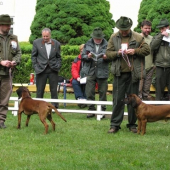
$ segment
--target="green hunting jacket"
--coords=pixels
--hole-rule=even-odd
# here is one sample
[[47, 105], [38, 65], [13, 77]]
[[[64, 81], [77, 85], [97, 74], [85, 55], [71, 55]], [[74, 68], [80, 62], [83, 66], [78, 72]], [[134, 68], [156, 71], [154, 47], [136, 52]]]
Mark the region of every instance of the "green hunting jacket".
[[[8, 34], [6, 38], [0, 34], [0, 61], [5, 60], [14, 61], [18, 64], [20, 63], [21, 57], [21, 51], [19, 45], [18, 40], [16, 35]], [[0, 75], [9, 75], [9, 68], [5, 67], [1, 65], [0, 66]], [[13, 46], [11, 45], [14, 44]]]
[[[149, 53], [150, 55], [150, 49], [149, 45], [145, 42], [143, 37], [138, 33], [131, 31], [128, 44], [128, 49], [135, 49], [135, 54], [133, 55], [129, 55], [128, 57], [131, 64], [132, 80], [132, 82], [136, 82], [142, 78], [144, 78], [146, 74], [145, 69], [145, 55], [146, 57]], [[111, 71], [114, 76], [121, 76], [121, 62], [122, 56], [117, 54], [120, 48], [121, 50], [121, 40], [122, 38], [119, 32], [112, 34], [108, 42], [108, 44], [106, 52], [107, 58], [111, 59], [112, 61]]]
[[151, 42], [151, 51], [153, 51], [154, 55], [154, 57], [155, 65], [159, 67], [163, 67], [165, 68], [170, 67], [170, 45], [169, 45], [170, 43], [166, 41], [162, 40], [163, 36], [161, 33], [158, 33], [158, 34], [154, 36]]

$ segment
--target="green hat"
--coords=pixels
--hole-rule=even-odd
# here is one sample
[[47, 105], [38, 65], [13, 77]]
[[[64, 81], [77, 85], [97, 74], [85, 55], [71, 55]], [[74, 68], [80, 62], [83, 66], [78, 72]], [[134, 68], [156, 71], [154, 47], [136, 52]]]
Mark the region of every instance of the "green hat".
[[121, 18], [117, 20], [116, 23], [116, 27], [120, 30], [129, 30], [131, 27], [133, 23], [131, 19], [126, 17], [122, 17], [124, 16], [120, 17]]
[[0, 16], [0, 24], [11, 25], [14, 23], [12, 22], [10, 16], [7, 14], [3, 14], [1, 15]]
[[103, 33], [101, 28], [100, 27], [96, 27], [93, 31], [93, 33], [91, 33], [91, 37], [94, 38], [99, 39], [103, 39], [105, 35]]
[[161, 19], [159, 23], [156, 27], [157, 28], [161, 28], [169, 26], [169, 23], [167, 19]]

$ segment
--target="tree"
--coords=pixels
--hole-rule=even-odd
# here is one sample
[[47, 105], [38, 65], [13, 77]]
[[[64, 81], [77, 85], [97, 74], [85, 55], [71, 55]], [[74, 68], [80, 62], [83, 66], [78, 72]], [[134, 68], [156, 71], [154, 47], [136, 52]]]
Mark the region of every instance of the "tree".
[[46, 27], [50, 28], [52, 31], [52, 38], [56, 39], [63, 44], [67, 43], [72, 45], [85, 43], [89, 38], [92, 31], [95, 27], [102, 27], [103, 31], [107, 40], [113, 32], [112, 28], [114, 28], [115, 24], [114, 20], [112, 18], [112, 14], [109, 12], [110, 6], [109, 2], [105, 0], [67, 0], [38, 0], [36, 7], [36, 14], [32, 23], [31, 28], [31, 34], [29, 40], [32, 43], [36, 38], [41, 37], [41, 30]]
[[159, 32], [160, 32], [159, 29], [156, 28], [156, 27], [160, 21], [160, 20], [165, 18], [169, 20], [167, 21], [170, 21], [170, 5], [169, 0], [163, 0], [165, 1], [159, 0], [154, 0], [152, 7], [149, 12], [147, 17], [149, 21], [150, 20], [152, 23], [152, 35], [154, 35]]
[[143, 0], [140, 5], [140, 7], [138, 15], [138, 24], [136, 28], [135, 26], [134, 30], [137, 32], [141, 32], [140, 26], [141, 28], [141, 22], [146, 19], [147, 19], [148, 11], [152, 8], [153, 2], [155, 0]]
[[140, 25], [143, 20], [146, 19], [152, 22], [152, 33], [150, 34], [154, 35], [159, 32], [159, 29], [156, 28], [157, 24], [159, 23], [161, 19], [165, 18], [169, 20], [170, 16], [170, 5], [169, 0], [163, 0], [165, 1], [159, 0], [143, 0], [141, 3], [139, 12], [138, 17], [138, 24], [136, 28], [135, 27], [135, 31], [140, 32]]

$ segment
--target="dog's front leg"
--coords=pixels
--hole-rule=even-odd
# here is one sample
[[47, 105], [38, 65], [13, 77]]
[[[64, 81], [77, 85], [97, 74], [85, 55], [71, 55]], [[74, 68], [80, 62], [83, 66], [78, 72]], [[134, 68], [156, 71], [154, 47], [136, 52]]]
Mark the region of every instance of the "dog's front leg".
[[28, 125], [31, 115], [27, 115], [26, 126], [28, 126]]
[[142, 125], [141, 120], [138, 119], [138, 128], [137, 132], [139, 135], [141, 131], [141, 127]]
[[18, 113], [18, 124], [17, 128], [20, 129], [21, 123], [21, 117], [22, 111], [19, 110]]
[[142, 121], [142, 131], [141, 135], [144, 135], [146, 132], [146, 126], [147, 120], [145, 119], [143, 120]]

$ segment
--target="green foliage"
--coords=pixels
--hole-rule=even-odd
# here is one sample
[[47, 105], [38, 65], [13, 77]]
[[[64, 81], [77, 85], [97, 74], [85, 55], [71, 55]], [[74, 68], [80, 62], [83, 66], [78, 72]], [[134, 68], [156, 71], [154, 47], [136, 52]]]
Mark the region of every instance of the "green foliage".
[[157, 24], [159, 23], [161, 19], [165, 18], [169, 20], [170, 22], [170, 5], [169, 0], [163, 0], [165, 1], [159, 0], [142, 0], [142, 1], [140, 5], [140, 9], [138, 15], [138, 24], [136, 28], [134, 29], [135, 31], [140, 32], [140, 25], [143, 20], [146, 19], [152, 22], [152, 31], [151, 35], [154, 35], [159, 32], [159, 29], [156, 28]]
[[63, 45], [65, 46], [61, 46], [61, 52], [62, 56], [71, 55], [78, 55], [80, 51], [79, 48], [79, 46], [75, 45], [74, 46], [68, 45]]
[[[31, 44], [27, 42], [20, 42], [21, 52], [22, 50], [21, 62], [20, 64], [16, 66], [16, 68], [14, 72], [13, 83], [29, 83], [30, 79], [30, 73], [34, 73], [34, 70], [32, 66], [31, 56], [32, 44]], [[60, 70], [59, 75], [65, 77], [66, 79], [70, 79], [72, 77], [71, 74], [71, 67], [72, 63], [74, 60], [79, 54], [79, 45], [62, 45], [61, 47], [62, 65], [61, 69]], [[113, 82], [113, 75], [110, 73], [108, 80], [109, 84]], [[109, 65], [109, 69], [110, 71], [110, 67]]]
[[32, 44], [31, 44], [28, 42], [20, 42], [19, 44], [23, 55], [24, 54], [31, 54], [32, 48]]
[[66, 0], [43, 0], [37, 1], [36, 10], [36, 14], [32, 23], [31, 28], [31, 34], [29, 40], [31, 43], [37, 38], [41, 37], [41, 30], [46, 27], [50, 28], [52, 31], [52, 38], [56, 39], [63, 44], [73, 44], [71, 45], [81, 44], [85, 43], [90, 37], [92, 30], [96, 27], [101, 27], [106, 35], [105, 39], [109, 39], [112, 32], [112, 28], [114, 28], [115, 23], [112, 18], [112, 14], [109, 12], [110, 8], [109, 2], [105, 0], [83, 0], [85, 1], [78, 0], [74, 0], [70, 1]]
[[153, 36], [156, 33], [160, 32], [159, 29], [156, 28], [156, 26], [160, 21], [160, 20], [164, 18], [168, 19], [169, 22], [170, 20], [170, 5], [169, 0], [165, 0], [163, 1], [159, 0], [155, 0], [153, 3], [153, 5], [148, 14], [147, 18], [152, 21], [152, 32], [154, 33]]
[[34, 73], [34, 71], [32, 67], [31, 55], [29, 54], [22, 54], [21, 61], [21, 63], [20, 64], [16, 66], [16, 68], [14, 72], [13, 83], [29, 83], [30, 81], [30, 73]]
[[62, 66], [60, 70], [59, 75], [60, 75], [68, 79], [70, 79], [72, 77], [71, 74], [71, 65], [75, 57], [78, 57], [76, 56], [66, 56], [62, 57]]

